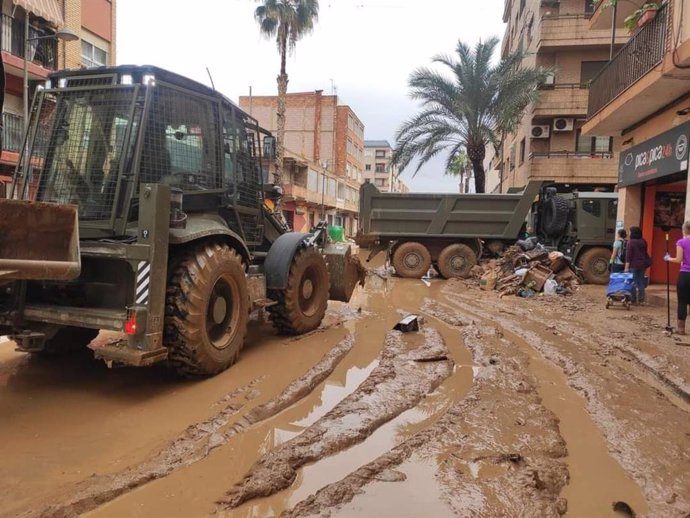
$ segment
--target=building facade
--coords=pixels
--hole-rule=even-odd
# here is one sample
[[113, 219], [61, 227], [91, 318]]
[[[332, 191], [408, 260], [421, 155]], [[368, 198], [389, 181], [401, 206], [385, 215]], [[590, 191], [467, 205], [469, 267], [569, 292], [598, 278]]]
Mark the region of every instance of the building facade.
[[[0, 26], [0, 46], [6, 75], [5, 88], [5, 100], [2, 113], [3, 134], [2, 151], [0, 158], [0, 197], [5, 191], [17, 162], [23, 136], [24, 120], [23, 82], [25, 47], [28, 58], [27, 68], [29, 85], [29, 101], [37, 85], [44, 82], [50, 72], [57, 69], [109, 65], [115, 64], [116, 54], [116, 0], [2, 0], [2, 20]], [[61, 41], [56, 38], [32, 39], [39, 37], [54, 35], [58, 29], [67, 29], [80, 37], [75, 41]], [[25, 38], [28, 20], [28, 42]]]
[[[553, 180], [567, 189], [576, 186], [582, 190], [598, 188], [613, 189], [617, 179], [617, 156], [619, 141], [607, 132], [586, 135], [582, 130], [587, 115], [589, 83], [608, 62], [611, 50], [611, 29], [590, 26], [590, 20], [595, 11], [595, 3], [591, 0], [505, 0], [504, 22], [508, 23], [501, 48], [503, 58], [520, 48], [527, 51], [525, 65], [547, 67], [553, 71], [541, 88], [539, 102], [528, 107], [516, 131], [503, 139], [500, 146], [500, 155], [496, 166], [500, 172], [500, 191], [505, 192], [512, 187], [522, 187], [531, 179]], [[620, 48], [628, 39], [627, 32], [619, 31], [615, 38], [614, 50]]]
[[387, 140], [366, 140], [364, 143], [364, 180], [373, 183], [381, 192], [408, 192], [409, 190], [406, 185], [399, 177], [399, 171], [397, 166], [391, 163], [393, 152], [393, 148]]
[[[690, 157], [690, 7], [687, 0], [668, 0], [658, 3], [659, 10], [645, 18], [646, 24], [639, 23], [630, 40], [592, 82], [590, 89], [588, 120], [583, 129], [586, 135], [603, 134], [619, 135], [622, 143], [617, 172], [619, 199], [617, 225], [623, 227], [640, 226], [650, 247], [653, 263], [650, 273], [651, 281], [666, 282], [666, 269], [663, 259], [668, 244], [673, 254], [676, 240], [681, 236], [680, 225], [690, 218], [690, 191], [688, 187], [688, 164]], [[611, 26], [612, 10], [598, 9], [591, 21], [593, 28]], [[616, 24], [622, 32], [622, 21], [635, 10], [625, 2], [620, 2]], [[674, 275], [678, 268], [671, 268]]]
[[[285, 167], [283, 179], [283, 208], [286, 219], [295, 231], [308, 231], [324, 217], [329, 223], [343, 226], [347, 236], [354, 236], [357, 231], [359, 204], [359, 188], [363, 180], [364, 140], [364, 126], [350, 106], [340, 105], [336, 95], [324, 95], [321, 89], [313, 92], [289, 93], [286, 100]], [[277, 130], [277, 96], [242, 96], [239, 100], [240, 107], [258, 120], [260, 125], [275, 134]], [[270, 175], [273, 170], [272, 160], [265, 160], [265, 174]]]

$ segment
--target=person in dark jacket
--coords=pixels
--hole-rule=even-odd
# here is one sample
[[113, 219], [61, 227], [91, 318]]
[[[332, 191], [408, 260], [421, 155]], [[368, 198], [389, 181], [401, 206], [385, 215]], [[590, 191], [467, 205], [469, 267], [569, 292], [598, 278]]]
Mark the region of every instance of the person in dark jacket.
[[625, 262], [625, 272], [629, 272], [633, 274], [633, 288], [632, 298], [633, 303], [644, 304], [645, 298], [645, 271], [647, 267], [647, 243], [642, 237], [642, 230], [638, 227], [631, 227], [630, 232], [630, 238], [627, 243]]

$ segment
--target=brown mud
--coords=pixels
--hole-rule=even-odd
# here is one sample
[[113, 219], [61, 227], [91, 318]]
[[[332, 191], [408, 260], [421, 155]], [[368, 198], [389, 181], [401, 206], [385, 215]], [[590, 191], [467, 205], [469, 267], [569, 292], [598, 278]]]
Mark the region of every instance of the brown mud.
[[[629, 507], [639, 516], [685, 517], [690, 511], [688, 388], [690, 372], [690, 349], [662, 336], [665, 314], [655, 308], [635, 308], [629, 312], [604, 311], [600, 289], [587, 286], [574, 296], [526, 300], [479, 291], [457, 281], [391, 279], [380, 269], [349, 305], [331, 304], [322, 327], [310, 335], [287, 339], [273, 335], [269, 323], [254, 320], [239, 362], [228, 371], [203, 382], [182, 382], [164, 368], [109, 370], [86, 355], [49, 362], [32, 360], [0, 342], [0, 453], [2, 457], [0, 516], [207, 516], [240, 517], [301, 516], [615, 516], [613, 503]], [[425, 316], [423, 332], [403, 335], [390, 329], [409, 312]]]

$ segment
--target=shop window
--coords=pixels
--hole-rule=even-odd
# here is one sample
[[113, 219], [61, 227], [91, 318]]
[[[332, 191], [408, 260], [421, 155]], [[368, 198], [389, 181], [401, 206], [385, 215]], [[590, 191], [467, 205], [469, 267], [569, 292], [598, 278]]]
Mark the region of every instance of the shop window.
[[583, 210], [588, 213], [593, 215], [595, 217], [601, 217], [601, 204], [600, 200], [582, 200], [582, 206]]

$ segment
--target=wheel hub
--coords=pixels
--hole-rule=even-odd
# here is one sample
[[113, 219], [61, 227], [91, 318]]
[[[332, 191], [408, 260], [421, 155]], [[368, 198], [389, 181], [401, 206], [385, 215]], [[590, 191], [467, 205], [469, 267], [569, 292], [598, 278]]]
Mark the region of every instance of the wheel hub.
[[312, 282], [311, 279], [307, 279], [303, 282], [302, 287], [302, 297], [307, 300], [311, 298], [313, 294], [314, 290], [314, 287]]
[[593, 268], [596, 273], [599, 274], [603, 274], [608, 271], [608, 262], [602, 259], [600, 259], [593, 264]]
[[463, 257], [459, 256], [453, 256], [450, 262], [450, 265], [453, 270], [460, 270], [464, 267], [465, 263], [465, 259]]
[[213, 319], [215, 323], [219, 325], [222, 324], [225, 319], [227, 312], [227, 302], [224, 297], [217, 297], [213, 305], [212, 312]]
[[414, 269], [418, 267], [421, 263], [422, 259], [419, 255], [414, 253], [410, 253], [405, 256], [404, 261], [405, 266], [411, 269]]

